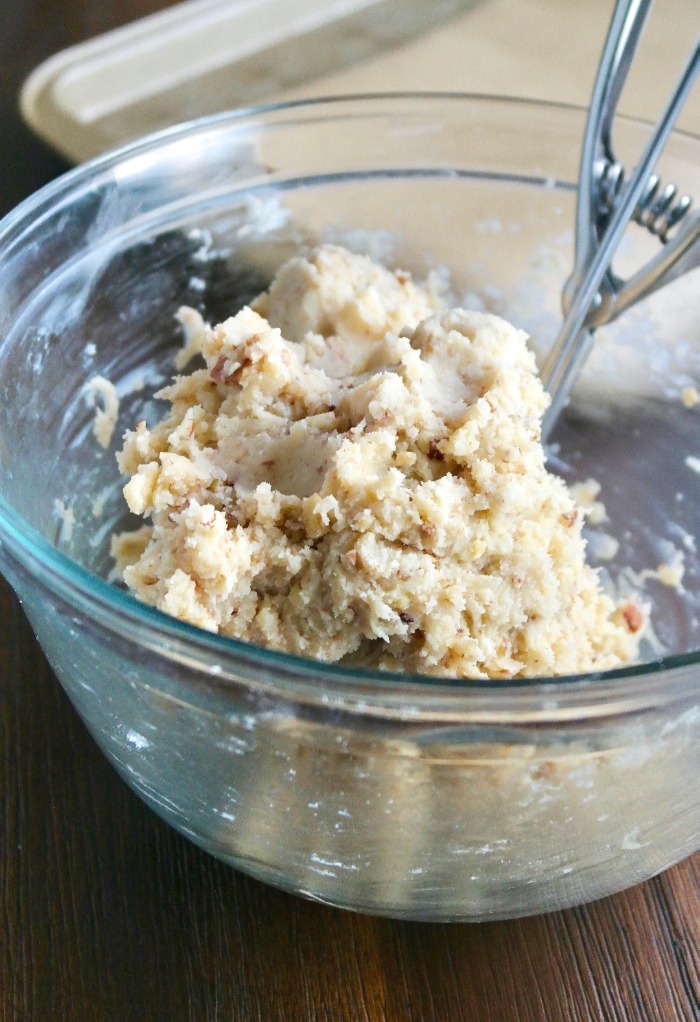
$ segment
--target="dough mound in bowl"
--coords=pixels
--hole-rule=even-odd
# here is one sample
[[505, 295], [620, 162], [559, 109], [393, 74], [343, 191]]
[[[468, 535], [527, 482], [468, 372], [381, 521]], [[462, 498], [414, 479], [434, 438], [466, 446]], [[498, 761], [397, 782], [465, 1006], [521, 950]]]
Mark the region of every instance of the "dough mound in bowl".
[[187, 351], [199, 351], [207, 366], [178, 377], [158, 394], [173, 406], [153, 429], [142, 422], [126, 435], [118, 466], [130, 478], [123, 490], [130, 509], [148, 520], [149, 527], [113, 538], [113, 551], [126, 583], [142, 600], [202, 628], [299, 655], [389, 669], [469, 678], [543, 676], [604, 670], [626, 663], [636, 655], [646, 620], [646, 608], [628, 599], [618, 603], [602, 590], [598, 574], [586, 563], [581, 511], [563, 481], [547, 471], [539, 427], [547, 402], [525, 334], [496, 316], [445, 307], [433, 288], [338, 247], [326, 245], [284, 264], [267, 293], [217, 327], [209, 327], [191, 308], [179, 311], [188, 336]]

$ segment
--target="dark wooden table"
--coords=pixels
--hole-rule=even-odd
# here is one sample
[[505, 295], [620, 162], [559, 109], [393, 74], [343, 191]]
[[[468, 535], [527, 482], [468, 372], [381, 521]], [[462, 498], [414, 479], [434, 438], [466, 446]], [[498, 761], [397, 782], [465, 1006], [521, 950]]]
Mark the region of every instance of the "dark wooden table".
[[[331, 1022], [429, 1021], [530, 1022], [688, 1022], [698, 1014], [698, 856], [623, 894], [578, 909], [514, 922], [479, 925], [406, 924], [340, 912], [285, 895], [241, 875], [204, 854], [164, 825], [126, 788], [100, 754], [54, 678], [10, 589], [0, 578], [0, 1022], [239, 1020]], [[32, 67], [55, 50], [167, 5], [165, 0], [4, 0], [0, 5], [0, 214], [62, 170], [62, 164], [27, 132], [16, 113], [17, 86]]]

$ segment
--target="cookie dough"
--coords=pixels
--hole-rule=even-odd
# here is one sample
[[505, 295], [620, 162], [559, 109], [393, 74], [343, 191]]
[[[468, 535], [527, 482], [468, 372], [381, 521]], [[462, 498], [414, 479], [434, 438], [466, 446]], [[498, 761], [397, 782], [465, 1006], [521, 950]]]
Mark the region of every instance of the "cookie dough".
[[138, 533], [114, 538], [113, 551], [128, 586], [144, 601], [203, 628], [298, 655], [391, 669], [474, 678], [558, 675], [611, 668], [635, 657], [647, 612], [631, 600], [619, 604], [602, 591], [597, 573], [586, 564], [581, 511], [563, 481], [546, 470], [539, 425], [547, 402], [525, 334], [494, 315], [447, 308], [431, 288], [333, 245], [286, 262], [267, 293], [214, 329], [189, 308], [181, 311], [189, 351], [200, 351], [206, 365], [178, 378], [158, 394], [173, 407], [153, 429], [142, 422], [126, 435], [118, 466], [130, 478], [123, 490], [130, 509], [152, 524]]
[[[111, 381], [101, 376], [95, 376], [85, 385], [85, 392], [88, 399], [95, 408], [95, 416], [93, 426], [93, 433], [100, 446], [106, 449], [110, 444], [116, 425], [119, 413], [119, 399], [116, 389]], [[103, 403], [101, 408], [98, 399]]]

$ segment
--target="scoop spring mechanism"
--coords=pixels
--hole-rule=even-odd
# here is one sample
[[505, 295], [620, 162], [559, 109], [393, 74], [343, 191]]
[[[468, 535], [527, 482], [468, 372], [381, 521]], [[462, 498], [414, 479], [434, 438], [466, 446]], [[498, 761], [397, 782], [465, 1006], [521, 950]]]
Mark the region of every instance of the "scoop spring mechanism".
[[[678, 188], [670, 183], [661, 190], [661, 177], [652, 173], [633, 213], [634, 222], [646, 228], [664, 244], [668, 239], [669, 233], [689, 212], [693, 204], [693, 198], [688, 195], [678, 196]], [[598, 217], [606, 221], [618, 199], [624, 183], [624, 167], [618, 160], [604, 160], [596, 168], [598, 199]]]

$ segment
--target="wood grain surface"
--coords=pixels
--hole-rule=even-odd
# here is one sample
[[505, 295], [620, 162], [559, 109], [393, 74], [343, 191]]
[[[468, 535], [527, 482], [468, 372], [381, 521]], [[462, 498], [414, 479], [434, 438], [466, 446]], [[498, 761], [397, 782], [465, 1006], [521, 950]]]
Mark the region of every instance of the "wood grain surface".
[[[222, 865], [176, 834], [144, 807], [102, 757], [53, 676], [9, 587], [0, 579], [0, 1022], [194, 1020], [341, 1022], [457, 1022], [687, 1022], [698, 1017], [699, 856], [630, 891], [579, 909], [513, 922], [478, 925], [409, 924], [341, 912], [277, 892]], [[2, 0], [0, 7], [0, 214], [61, 170], [61, 163], [24, 130], [16, 113], [16, 91], [25, 74], [50, 52], [166, 5], [165, 0]]]

